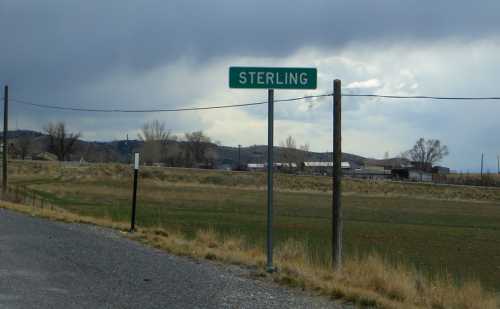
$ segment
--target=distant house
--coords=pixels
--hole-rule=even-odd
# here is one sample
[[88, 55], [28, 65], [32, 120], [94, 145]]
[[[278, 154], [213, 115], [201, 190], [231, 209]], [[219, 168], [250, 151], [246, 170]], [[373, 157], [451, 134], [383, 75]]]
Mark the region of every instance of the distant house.
[[[364, 165], [360, 166], [347, 161], [341, 162], [341, 166], [344, 176], [356, 178], [376, 180], [402, 180], [424, 182], [431, 182], [436, 172], [442, 175], [449, 173], [449, 169], [445, 167], [437, 166], [433, 168], [428, 165], [419, 165], [411, 162], [405, 159], [389, 159], [387, 160], [366, 160]], [[304, 173], [316, 175], [332, 175], [333, 162], [329, 161], [324, 162], [318, 161], [302, 162], [302, 169]], [[274, 169], [278, 171], [283, 170], [298, 170], [297, 163], [287, 163], [275, 162]], [[267, 163], [248, 163], [246, 166], [249, 171], [265, 171], [267, 167]]]
[[359, 168], [355, 169], [351, 175], [352, 177], [366, 179], [374, 179], [378, 180], [389, 179], [391, 178], [391, 171], [387, 169], [384, 166], [366, 165]]
[[257, 163], [248, 163], [247, 165], [247, 169], [250, 171], [262, 171], [264, 170], [266, 166], [265, 164]]
[[432, 173], [433, 171], [432, 163], [428, 162], [425, 163], [416, 161], [411, 161], [411, 166], [415, 169], [422, 171], [429, 172], [427, 173]]
[[[299, 170], [299, 166], [306, 173], [320, 175], [331, 175], [332, 173], [333, 162], [303, 162], [299, 165], [296, 163], [289, 163], [277, 162], [273, 164], [275, 170]], [[246, 168], [250, 171], [264, 171], [267, 167], [267, 163], [248, 163]], [[341, 162], [341, 167], [344, 172], [345, 173], [351, 170], [351, 164], [348, 162]]]
[[434, 166], [432, 169], [433, 174], [442, 175], [448, 175], [450, 172], [450, 168], [441, 166]]
[[278, 162], [273, 164], [276, 167], [278, 167], [278, 169], [285, 168], [290, 168], [290, 167], [294, 169], [298, 168], [296, 163], [282, 163]]
[[364, 162], [364, 166], [367, 167], [382, 167], [386, 170], [391, 170], [395, 168], [413, 167], [411, 166], [413, 166], [409, 160], [404, 158], [392, 158], [390, 159], [384, 159], [380, 160], [374, 159], [366, 159]]
[[409, 173], [409, 180], [411, 181], [430, 182], [433, 180], [432, 173], [424, 171], [418, 170], [410, 170]]
[[406, 167], [404, 168], [400, 168], [392, 169], [391, 172], [392, 178], [396, 180], [406, 180], [415, 181], [430, 182], [433, 180], [432, 173], [425, 171], [420, 170], [413, 167], [411, 168]]
[[[307, 173], [319, 175], [332, 175], [333, 163], [334, 162], [329, 161], [325, 161], [327, 162], [304, 162], [304, 169]], [[349, 173], [351, 172], [352, 166], [350, 162], [344, 161], [342, 162], [341, 163], [341, 168], [344, 174]]]
[[433, 181], [433, 175], [440, 173], [444, 174], [449, 172], [448, 168], [438, 166], [434, 167], [429, 163], [423, 163], [402, 158], [396, 158], [392, 159], [387, 159], [381, 160], [369, 159], [365, 161], [365, 166], [356, 172], [364, 178], [372, 178], [368, 175], [373, 174], [373, 178], [386, 178], [397, 180], [401, 180], [418, 181], [429, 182]]
[[[307, 167], [331, 167], [333, 166], [333, 162], [304, 162], [304, 166]], [[341, 168], [344, 169], [349, 169], [351, 168], [351, 164], [348, 162], [341, 162]]]

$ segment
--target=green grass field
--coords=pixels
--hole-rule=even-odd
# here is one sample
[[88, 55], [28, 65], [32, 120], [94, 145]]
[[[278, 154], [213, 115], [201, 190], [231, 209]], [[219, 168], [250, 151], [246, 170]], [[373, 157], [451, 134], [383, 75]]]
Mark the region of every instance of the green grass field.
[[[486, 287], [500, 291], [500, 190], [345, 180], [344, 211], [344, 236], [345, 258], [354, 255], [363, 255], [374, 251], [396, 261], [409, 262], [417, 268], [433, 275], [452, 274], [455, 279], [478, 278]], [[143, 171], [139, 186], [137, 223], [142, 226], [156, 226], [179, 229], [192, 234], [198, 229], [210, 227], [223, 234], [243, 235], [249, 242], [265, 245], [266, 209], [265, 175], [258, 173], [238, 173], [156, 168], [148, 168]], [[12, 184], [32, 189], [52, 203], [76, 213], [98, 217], [108, 217], [118, 221], [129, 221], [131, 200], [131, 175], [129, 167], [116, 165], [101, 165], [78, 167], [15, 162], [12, 167]], [[278, 175], [275, 197], [275, 243], [291, 238], [305, 241], [313, 258], [320, 263], [327, 263], [330, 254], [331, 206], [330, 179], [323, 177], [304, 177]]]

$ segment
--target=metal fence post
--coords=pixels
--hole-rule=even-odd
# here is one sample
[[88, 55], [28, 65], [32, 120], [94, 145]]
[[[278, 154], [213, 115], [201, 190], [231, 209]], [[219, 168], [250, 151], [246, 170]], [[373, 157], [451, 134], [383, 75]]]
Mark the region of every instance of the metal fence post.
[[134, 158], [134, 170], [133, 189], [132, 206], [131, 225], [130, 232], [133, 232], [135, 229], [135, 224], [136, 208], [137, 188], [138, 173], [139, 165], [139, 153], [135, 153]]

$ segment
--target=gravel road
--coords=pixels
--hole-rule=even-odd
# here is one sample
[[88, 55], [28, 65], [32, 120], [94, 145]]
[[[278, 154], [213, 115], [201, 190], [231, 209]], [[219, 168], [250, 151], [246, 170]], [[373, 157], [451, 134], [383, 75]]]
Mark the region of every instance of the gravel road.
[[69, 224], [32, 217], [0, 208], [0, 308], [328, 308], [345, 309], [353, 306], [337, 304], [325, 298], [308, 296], [299, 291], [281, 287], [269, 282], [251, 279], [249, 270], [237, 267], [220, 265], [206, 261], [198, 262], [188, 258], [177, 257], [124, 238], [117, 231], [81, 224]]

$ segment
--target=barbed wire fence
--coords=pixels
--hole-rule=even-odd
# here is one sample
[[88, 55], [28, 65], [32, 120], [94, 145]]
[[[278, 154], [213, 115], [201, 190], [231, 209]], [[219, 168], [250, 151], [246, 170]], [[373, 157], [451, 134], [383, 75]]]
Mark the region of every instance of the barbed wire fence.
[[57, 208], [57, 205], [54, 204], [51, 199], [46, 197], [38, 191], [31, 188], [25, 184], [9, 184], [6, 189], [6, 190], [2, 195], [2, 199], [13, 203], [20, 204], [27, 206], [30, 206], [35, 209], [41, 209], [39, 210], [48, 209], [53, 210]]

